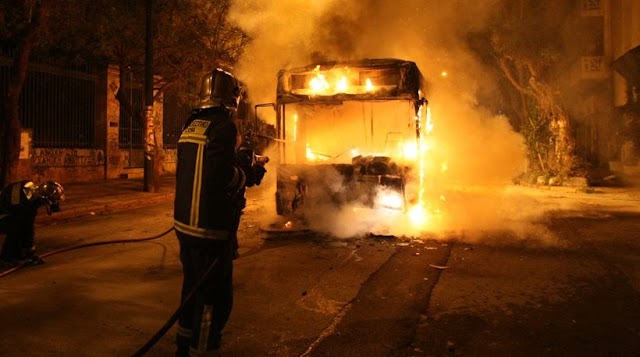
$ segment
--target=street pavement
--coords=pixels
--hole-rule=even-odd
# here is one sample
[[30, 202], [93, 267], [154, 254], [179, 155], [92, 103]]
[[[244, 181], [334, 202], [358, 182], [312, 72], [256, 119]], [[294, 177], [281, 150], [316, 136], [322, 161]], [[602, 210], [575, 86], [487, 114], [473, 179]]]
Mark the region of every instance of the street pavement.
[[[639, 211], [640, 191], [632, 188], [510, 187], [513, 191], [533, 196], [535, 205], [569, 212], [564, 214], [554, 213], [546, 226], [559, 238], [557, 242], [530, 242], [512, 232], [493, 230], [478, 237], [463, 237], [453, 242], [376, 239], [337, 239], [322, 237], [267, 236], [258, 232], [265, 206], [274, 196], [259, 190], [250, 190], [249, 204], [241, 226], [243, 251], [233, 270], [238, 300], [227, 330], [223, 350], [239, 356], [301, 356], [336, 356], [386, 355], [395, 350], [394, 356], [521, 355], [638, 356], [639, 276], [637, 215], [605, 213]], [[150, 244], [101, 246], [90, 251], [76, 250], [3, 280], [1, 291], [4, 303], [0, 315], [11, 329], [2, 332], [0, 356], [27, 355], [71, 355], [125, 355], [135, 350], [154, 333], [177, 304], [180, 269], [176, 239], [167, 238]], [[45, 225], [60, 220], [69, 220], [68, 224], [53, 224], [38, 232], [45, 251], [72, 244], [151, 235], [172, 224], [171, 203], [174, 187], [173, 177], [166, 176], [158, 193], [143, 192], [143, 180], [129, 179], [65, 185], [67, 197], [60, 212], [47, 217], [44, 211], [38, 221]], [[173, 332], [155, 346], [150, 356], [173, 355]], [[94, 218], [71, 220], [89, 214]], [[149, 208], [116, 213], [145, 206]], [[100, 343], [108, 338], [108, 346]]]

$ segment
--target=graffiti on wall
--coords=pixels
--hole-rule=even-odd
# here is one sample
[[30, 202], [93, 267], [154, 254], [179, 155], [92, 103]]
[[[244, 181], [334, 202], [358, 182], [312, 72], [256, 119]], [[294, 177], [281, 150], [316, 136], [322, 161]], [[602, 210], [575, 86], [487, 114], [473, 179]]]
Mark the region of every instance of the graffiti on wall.
[[36, 167], [40, 166], [55, 167], [84, 166], [89, 166], [104, 165], [104, 154], [103, 150], [91, 149], [78, 149], [56, 148], [33, 148], [31, 160], [32, 160], [32, 166]]

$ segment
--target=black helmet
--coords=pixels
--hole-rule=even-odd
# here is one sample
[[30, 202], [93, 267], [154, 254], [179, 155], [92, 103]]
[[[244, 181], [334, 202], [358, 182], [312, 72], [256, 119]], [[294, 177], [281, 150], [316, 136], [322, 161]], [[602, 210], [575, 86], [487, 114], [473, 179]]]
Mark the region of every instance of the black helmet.
[[201, 89], [199, 97], [200, 100], [197, 107], [199, 109], [203, 109], [222, 106], [232, 110], [237, 109], [240, 97], [240, 87], [237, 80], [232, 74], [221, 69], [217, 67], [217, 69], [205, 75], [202, 80]]
[[64, 199], [64, 190], [62, 186], [58, 183], [54, 181], [45, 181], [38, 186], [36, 191], [38, 196], [44, 199], [46, 199], [50, 202], [56, 202]]

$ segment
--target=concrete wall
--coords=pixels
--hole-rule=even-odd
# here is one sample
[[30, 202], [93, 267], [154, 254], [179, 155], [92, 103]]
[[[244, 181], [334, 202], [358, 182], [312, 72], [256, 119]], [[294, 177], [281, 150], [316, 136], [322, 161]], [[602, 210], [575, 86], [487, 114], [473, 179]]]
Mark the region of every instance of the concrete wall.
[[[640, 45], [640, 0], [609, 0], [611, 3], [611, 38], [612, 54], [613, 60], [618, 59], [628, 51]], [[614, 98], [614, 105], [618, 107], [624, 105], [628, 102], [627, 93], [627, 81], [619, 74], [614, 72], [613, 76]]]
[[[614, 71], [612, 78], [613, 93], [614, 95], [613, 104], [617, 109], [623, 138], [617, 160], [611, 162], [611, 170], [623, 177], [626, 182], [635, 185], [640, 185], [640, 112], [637, 102], [630, 98], [631, 88], [640, 84], [640, 79], [625, 78], [618, 73]], [[609, 0], [611, 15], [611, 37], [612, 59], [617, 60], [621, 57], [640, 45], [640, 0]], [[635, 65], [640, 67], [640, 62]]]

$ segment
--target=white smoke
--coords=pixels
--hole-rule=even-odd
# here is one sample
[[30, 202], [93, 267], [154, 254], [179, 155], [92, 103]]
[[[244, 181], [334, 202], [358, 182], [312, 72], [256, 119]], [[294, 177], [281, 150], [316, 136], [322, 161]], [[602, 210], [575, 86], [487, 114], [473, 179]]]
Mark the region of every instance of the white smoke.
[[[440, 214], [429, 217], [428, 230], [484, 229], [503, 224], [506, 216], [514, 218], [514, 212], [522, 212], [517, 201], [507, 200], [499, 186], [494, 186], [490, 193], [469, 193], [468, 187], [490, 184], [506, 185], [525, 168], [524, 140], [510, 126], [507, 118], [486, 111], [476, 97], [479, 88], [485, 93], [492, 90], [495, 82], [485, 65], [477, 60], [466, 47], [465, 36], [471, 32], [482, 30], [493, 9], [503, 0], [463, 1], [412, 0], [408, 1], [382, 0], [355, 1], [345, 0], [305, 1], [301, 0], [237, 0], [231, 10], [231, 19], [245, 30], [253, 39], [234, 72], [249, 88], [252, 100], [258, 103], [275, 101], [277, 71], [284, 68], [305, 66], [321, 60], [350, 60], [362, 58], [399, 58], [416, 62], [427, 82], [427, 97], [435, 126], [430, 138], [434, 144], [433, 153], [439, 162], [432, 169], [446, 167], [447, 171], [437, 173], [429, 183], [429, 198], [435, 206], [442, 207]], [[408, 222], [406, 215], [397, 217], [389, 212], [364, 213], [365, 207], [345, 207], [338, 209], [331, 205], [319, 204], [306, 210], [313, 218], [309, 223], [313, 229], [328, 232], [341, 237], [353, 236], [377, 230], [383, 233], [414, 236], [421, 233]], [[414, 184], [408, 184], [407, 191], [417, 190]], [[538, 212], [521, 218], [539, 217]]]

